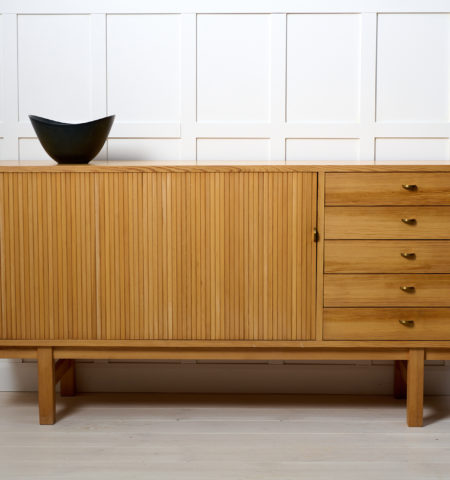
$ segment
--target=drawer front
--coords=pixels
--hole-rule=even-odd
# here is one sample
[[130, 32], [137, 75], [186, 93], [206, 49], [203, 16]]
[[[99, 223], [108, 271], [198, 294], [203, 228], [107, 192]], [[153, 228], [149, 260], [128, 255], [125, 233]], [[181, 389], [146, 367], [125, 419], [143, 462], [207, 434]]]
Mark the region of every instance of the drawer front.
[[410, 207], [325, 207], [325, 238], [330, 239], [450, 239], [450, 207], [429, 207], [425, 206]]
[[450, 241], [412, 240], [329, 240], [325, 242], [324, 260], [326, 273], [450, 273]]
[[[374, 274], [324, 274], [324, 307], [376, 307], [388, 306], [409, 307], [420, 306], [425, 307], [450, 306], [450, 274], [388, 274], [384, 275]], [[411, 287], [404, 292], [401, 287]]]
[[446, 340], [450, 340], [450, 308], [329, 308], [324, 310], [323, 340]]
[[326, 174], [325, 195], [326, 205], [445, 205], [450, 205], [450, 174], [446, 173], [332, 173]]

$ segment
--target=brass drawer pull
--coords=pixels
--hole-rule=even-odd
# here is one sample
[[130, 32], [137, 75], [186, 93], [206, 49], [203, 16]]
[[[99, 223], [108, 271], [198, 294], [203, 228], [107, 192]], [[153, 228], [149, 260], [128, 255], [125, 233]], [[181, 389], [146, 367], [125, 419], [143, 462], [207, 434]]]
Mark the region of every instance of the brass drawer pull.
[[413, 191], [417, 190], [417, 185], [413, 184], [402, 184], [402, 188], [409, 191]]
[[407, 327], [411, 328], [414, 327], [414, 323], [415, 324], [413, 320], [399, 320], [399, 323], [404, 326]]
[[413, 286], [401, 286], [400, 288], [403, 292], [408, 293], [414, 293], [415, 291], [415, 287]]
[[403, 258], [407, 259], [411, 259], [411, 260], [416, 258], [416, 254], [414, 253], [401, 252], [400, 254]]
[[417, 222], [415, 218], [402, 218], [401, 221], [406, 224], [409, 225], [415, 225]]

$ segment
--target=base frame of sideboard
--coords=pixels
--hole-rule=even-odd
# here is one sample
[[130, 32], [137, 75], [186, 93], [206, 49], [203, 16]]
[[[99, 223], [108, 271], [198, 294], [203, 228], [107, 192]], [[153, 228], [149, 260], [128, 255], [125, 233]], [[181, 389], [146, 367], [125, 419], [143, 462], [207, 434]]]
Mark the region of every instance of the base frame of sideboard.
[[55, 386], [60, 383], [61, 396], [70, 396], [76, 394], [76, 372], [75, 359], [102, 359], [109, 360], [120, 359], [199, 360], [394, 360], [394, 396], [398, 398], [406, 397], [407, 405], [407, 424], [411, 427], [423, 426], [424, 366], [425, 360], [450, 360], [450, 348], [428, 348], [421, 346], [414, 348], [392, 346], [381, 348], [356, 346], [351, 348], [324, 346], [322, 341], [322, 346], [284, 348], [280, 347], [220, 346], [203, 347], [195, 346], [136, 347], [130, 346], [108, 347], [52, 345], [28, 346], [0, 346], [0, 358], [13, 358], [36, 359], [38, 364], [39, 421], [41, 425], [53, 425], [56, 419], [55, 398]]

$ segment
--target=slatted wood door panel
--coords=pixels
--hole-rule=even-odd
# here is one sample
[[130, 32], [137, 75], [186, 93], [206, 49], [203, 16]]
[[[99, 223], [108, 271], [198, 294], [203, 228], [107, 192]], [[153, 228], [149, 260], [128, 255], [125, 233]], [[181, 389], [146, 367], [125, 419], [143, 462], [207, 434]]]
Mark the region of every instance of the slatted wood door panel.
[[0, 339], [96, 339], [95, 212], [95, 184], [93, 175], [81, 173], [0, 173], [0, 280], [1, 306]]
[[99, 198], [99, 339], [144, 339], [250, 340], [315, 339], [315, 287], [316, 249], [313, 240], [313, 228], [316, 224], [316, 175], [309, 173], [199, 173], [161, 173], [97, 174]]

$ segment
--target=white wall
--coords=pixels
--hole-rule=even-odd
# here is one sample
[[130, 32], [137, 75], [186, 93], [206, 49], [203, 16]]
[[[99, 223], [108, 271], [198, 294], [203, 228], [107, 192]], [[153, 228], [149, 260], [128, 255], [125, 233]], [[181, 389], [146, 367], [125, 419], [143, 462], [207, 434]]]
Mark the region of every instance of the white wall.
[[0, 114], [0, 161], [51, 161], [37, 142], [27, 117], [29, 113], [75, 122], [115, 113], [117, 118], [107, 146], [97, 159], [103, 161], [160, 163], [394, 163], [448, 163], [450, 159], [449, 92], [450, 34], [449, 2], [433, 0], [273, 1], [208, 1], [82, 0], [67, 2], [56, 0], [3, 0], [0, 21], [0, 37], [3, 47], [0, 66], [2, 72]]
[[[115, 113], [117, 117], [111, 136], [96, 162], [185, 163], [345, 163], [349, 164], [424, 163], [449, 163], [450, 55], [450, 3], [446, 0], [238, 0], [77, 0], [3, 0], [0, 9], [0, 162], [51, 163], [36, 138], [26, 115], [35, 114], [65, 121], [83, 121]], [[320, 390], [355, 392], [388, 392], [391, 368], [379, 363], [351, 362], [339, 366], [245, 365], [238, 368], [220, 364], [179, 364], [147, 366], [152, 381], [144, 389], [168, 389], [171, 383], [161, 378], [166, 374], [180, 390], [187, 389], [186, 374], [197, 390], [205, 378], [209, 388], [242, 388], [285, 391]], [[83, 364], [82, 386], [91, 390], [102, 377], [102, 388], [136, 388], [142, 367], [128, 368], [126, 376], [118, 363]], [[34, 366], [27, 363], [7, 362], [0, 363], [0, 389], [34, 389]], [[450, 392], [450, 368], [443, 363], [428, 368], [429, 392]], [[266, 376], [278, 378], [277, 382], [266, 382]]]

